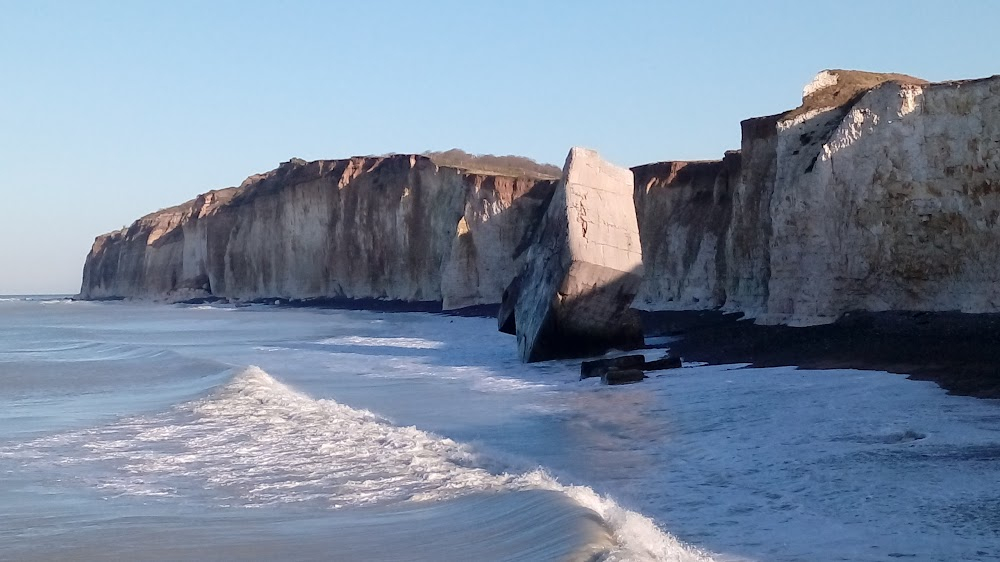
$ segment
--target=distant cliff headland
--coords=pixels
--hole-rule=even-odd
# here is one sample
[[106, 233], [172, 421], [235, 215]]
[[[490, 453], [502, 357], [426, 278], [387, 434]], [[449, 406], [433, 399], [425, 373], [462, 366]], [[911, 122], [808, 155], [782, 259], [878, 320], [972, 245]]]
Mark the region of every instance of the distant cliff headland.
[[[524, 159], [487, 159], [480, 167], [495, 170], [489, 173], [437, 164], [433, 154], [376, 156], [313, 162], [292, 160], [267, 173], [251, 176], [238, 187], [209, 192], [181, 205], [144, 216], [129, 227], [98, 237], [86, 262], [81, 296], [87, 299], [125, 297], [176, 301], [212, 297], [240, 300], [344, 298], [424, 302], [439, 301], [448, 309], [498, 302], [514, 267], [514, 252], [550, 197], [557, 180], [546, 175], [547, 168]], [[450, 150], [441, 160], [477, 164], [477, 160]]]
[[[657, 163], [634, 167], [636, 201], [646, 274], [635, 306], [649, 310], [716, 310], [740, 312], [762, 324], [810, 325], [828, 323], [853, 310], [1000, 312], [1000, 190], [1000, 77], [934, 84], [902, 75], [833, 70], [820, 73], [805, 89], [802, 106], [782, 114], [744, 120], [742, 146], [718, 161]], [[396, 155], [309, 162], [292, 160], [271, 171], [249, 177], [241, 186], [206, 193], [184, 204], [144, 216], [127, 228], [98, 237], [86, 262], [80, 297], [182, 300], [209, 296], [230, 299], [374, 298], [407, 301], [440, 301], [446, 309], [498, 302], [513, 274], [520, 244], [538, 221], [557, 180], [558, 169], [516, 157], [474, 157], [458, 151], [421, 155]]]

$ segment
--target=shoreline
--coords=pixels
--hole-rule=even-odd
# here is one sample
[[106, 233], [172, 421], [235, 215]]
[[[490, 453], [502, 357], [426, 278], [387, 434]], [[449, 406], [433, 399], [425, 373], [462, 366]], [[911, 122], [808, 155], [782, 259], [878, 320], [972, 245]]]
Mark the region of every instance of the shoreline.
[[[971, 314], [952, 312], [889, 311], [885, 312], [850, 312], [833, 324], [805, 327], [761, 326], [742, 318], [742, 314], [713, 311], [640, 311], [644, 335], [648, 337], [670, 336], [676, 338], [664, 347], [688, 361], [701, 361], [711, 364], [750, 363], [752, 367], [792, 366], [815, 370], [850, 369], [885, 371], [906, 376], [911, 379], [934, 382], [951, 394], [1000, 400], [1000, 314]], [[440, 301], [411, 302], [369, 299], [322, 298], [301, 300], [265, 299], [253, 302], [286, 307], [302, 307], [389, 312], [424, 312], [448, 316], [496, 318], [500, 304], [479, 305], [443, 311]]]
[[[791, 366], [817, 370], [840, 369], [878, 370], [903, 375], [914, 380], [933, 381], [951, 394], [1000, 400], [1000, 313], [976, 314], [949, 312], [890, 311], [884, 312], [850, 312], [832, 324], [804, 327], [755, 325], [740, 314], [715, 311], [639, 311], [645, 337], [673, 337], [665, 347], [685, 360], [717, 364], [748, 363], [753, 367]], [[224, 303], [240, 305], [266, 305], [284, 308], [306, 308], [373, 311], [378, 312], [421, 312], [447, 316], [496, 318], [500, 304], [487, 304], [444, 310], [441, 301], [410, 301], [374, 299], [324, 298], [299, 299], [269, 298], [234, 303], [228, 299], [209, 297], [170, 303], [190, 305]], [[129, 299], [83, 299], [103, 302]]]
[[292, 299], [280, 297], [261, 298], [242, 301], [219, 297], [203, 297], [174, 301], [125, 297], [81, 298], [77, 295], [62, 296], [62, 298], [87, 302], [144, 302], [169, 305], [203, 305], [222, 304], [240, 307], [258, 305], [264, 305], [282, 308], [305, 308], [386, 312], [419, 312], [464, 317], [496, 318], [501, 304], [483, 304], [445, 310], [442, 305], [442, 301], [416, 301], [390, 300], [374, 298], [321, 297], [301, 299]]
[[935, 382], [950, 394], [984, 398], [1000, 398], [1000, 314], [969, 314], [954, 312], [855, 312], [846, 314], [836, 323], [810, 327], [760, 326], [741, 318], [742, 314], [726, 314], [715, 311], [641, 311], [646, 336], [673, 336], [678, 339], [669, 343], [670, 350], [688, 361], [701, 361], [711, 364], [750, 363], [752, 367], [794, 366], [805, 369], [851, 369], [884, 371], [904, 375], [911, 379]]
[[421, 312], [448, 316], [496, 318], [500, 304], [483, 304], [445, 310], [442, 305], [442, 301], [418, 301], [384, 300], [372, 298], [351, 299], [347, 298], [329, 298], [323, 297], [308, 299], [258, 299], [245, 304], [262, 304], [288, 308], [309, 308], [347, 310], [356, 310], [378, 312]]

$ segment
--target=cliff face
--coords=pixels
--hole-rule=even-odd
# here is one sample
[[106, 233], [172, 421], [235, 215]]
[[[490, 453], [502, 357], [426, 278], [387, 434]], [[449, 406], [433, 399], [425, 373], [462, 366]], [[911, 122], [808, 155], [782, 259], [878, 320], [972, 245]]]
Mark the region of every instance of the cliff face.
[[498, 301], [513, 269], [513, 250], [542, 211], [541, 207], [553, 190], [555, 181], [476, 174], [437, 165], [423, 156], [395, 156], [285, 164], [273, 171], [248, 178], [240, 187], [209, 193], [181, 206], [145, 216], [127, 229], [98, 237], [87, 260], [81, 294], [83, 298], [122, 297], [160, 298], [179, 300], [208, 295], [240, 299], [275, 297], [304, 299], [318, 297], [376, 298], [416, 301], [443, 301], [446, 309]]
[[557, 182], [476, 174], [466, 176], [471, 191], [464, 201], [464, 207], [451, 243], [451, 251], [442, 273], [442, 298], [445, 310], [481, 304], [499, 303], [503, 292], [517, 271], [515, 263], [524, 240], [544, 214]]
[[992, 257], [1000, 247], [1000, 78], [935, 84], [907, 77], [831, 70], [820, 74], [806, 90], [803, 107], [783, 115], [744, 123], [743, 168], [734, 196], [732, 226], [726, 249], [728, 268], [726, 309], [748, 313], [760, 323], [802, 325], [831, 322], [848, 310], [906, 310], [990, 312], [1000, 311], [1000, 264]]
[[743, 121], [741, 151], [716, 162], [668, 162], [635, 167], [636, 197], [647, 275], [635, 305], [641, 308], [676, 310], [717, 309], [743, 313], [760, 323], [800, 325], [828, 323], [850, 310], [896, 310], [1000, 312], [1000, 266], [993, 257], [1000, 248], [1000, 78], [932, 84], [905, 75], [825, 70], [804, 90], [802, 106], [786, 113]]
[[207, 272], [207, 218], [213, 215], [219, 206], [226, 204], [236, 192], [235, 187], [204, 194], [189, 202], [142, 217], [127, 228], [97, 237], [84, 265], [82, 298], [136, 297], [143, 298], [161, 298], [165, 296], [178, 299], [210, 295], [210, 282]]
[[634, 167], [635, 189], [634, 197], [638, 218], [645, 272], [645, 278], [634, 303], [635, 307], [648, 310], [696, 310], [717, 308], [725, 304], [725, 243], [732, 212], [732, 190], [739, 178], [741, 153], [731, 151], [722, 161], [686, 162], [664, 162]]
[[[932, 84], [908, 76], [835, 70], [822, 72], [804, 89], [802, 106], [786, 113], [743, 121], [741, 149], [716, 162], [666, 162], [636, 167], [634, 196], [646, 273], [635, 302], [636, 307], [657, 310], [719, 309], [743, 313], [760, 323], [802, 325], [831, 322], [848, 310], [898, 310], [1000, 312], [1000, 182], [1000, 78]], [[556, 182], [463, 171], [415, 155], [285, 164], [271, 172], [249, 178], [241, 187], [211, 192], [181, 206], [145, 216], [128, 228], [98, 238], [85, 266], [82, 296], [184, 299], [211, 295], [241, 299], [335, 297], [442, 301], [446, 309], [497, 302], [517, 269], [514, 262], [544, 211]]]

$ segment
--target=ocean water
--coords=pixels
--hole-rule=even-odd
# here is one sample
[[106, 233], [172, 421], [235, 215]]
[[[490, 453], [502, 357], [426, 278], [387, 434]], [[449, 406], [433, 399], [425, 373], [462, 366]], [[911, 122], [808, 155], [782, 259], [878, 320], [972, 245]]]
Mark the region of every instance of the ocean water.
[[690, 364], [623, 388], [578, 380], [578, 361], [519, 364], [513, 338], [496, 332], [494, 320], [423, 314], [277, 308], [74, 302], [63, 298], [0, 298], [0, 560], [274, 560], [1000, 560], [1000, 409], [996, 402], [949, 396], [932, 384], [882, 372], [767, 369]]

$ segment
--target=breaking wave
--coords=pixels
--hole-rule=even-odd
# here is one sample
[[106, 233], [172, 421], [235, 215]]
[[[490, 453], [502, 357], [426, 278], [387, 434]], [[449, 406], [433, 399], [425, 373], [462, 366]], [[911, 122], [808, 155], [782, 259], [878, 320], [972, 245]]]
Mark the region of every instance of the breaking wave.
[[[112, 495], [195, 498], [225, 507], [259, 507], [293, 504], [318, 504], [333, 510], [384, 508], [408, 510], [413, 506], [477, 500], [477, 510], [502, 509], [511, 512], [504, 518], [531, 517], [522, 521], [525, 540], [541, 519], [566, 520], [568, 498], [575, 526], [583, 526], [597, 518], [601, 525], [585, 533], [585, 544], [574, 547], [581, 556], [606, 560], [711, 560], [705, 555], [657, 528], [651, 519], [622, 507], [588, 487], [563, 485], [541, 469], [506, 472], [503, 459], [487, 459], [466, 445], [411, 427], [400, 427], [367, 410], [355, 409], [331, 400], [315, 399], [289, 388], [258, 367], [248, 367], [235, 372], [230, 380], [205, 396], [158, 414], [126, 418], [110, 425], [46, 437], [0, 450], [0, 457], [20, 457], [39, 464], [93, 464], [90, 485]], [[533, 505], [531, 509], [511, 509], [518, 497]]]

